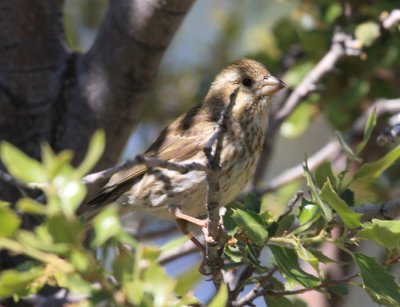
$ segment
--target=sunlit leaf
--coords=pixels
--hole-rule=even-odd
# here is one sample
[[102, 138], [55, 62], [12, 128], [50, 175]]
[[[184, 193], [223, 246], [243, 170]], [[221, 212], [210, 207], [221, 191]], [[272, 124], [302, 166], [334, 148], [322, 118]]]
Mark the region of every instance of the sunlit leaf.
[[291, 249], [279, 246], [269, 246], [277, 264], [278, 264], [279, 270], [283, 273], [285, 277], [291, 280], [295, 281], [300, 284], [307, 288], [314, 287], [320, 283], [320, 279], [304, 271], [300, 266], [295, 252]]
[[364, 134], [362, 142], [358, 144], [357, 148], [356, 149], [356, 155], [360, 154], [365, 147], [369, 140], [372, 133], [374, 127], [375, 127], [377, 119], [376, 110], [372, 110], [374, 111], [370, 113], [368, 117], [367, 122], [364, 129]]
[[358, 25], [355, 30], [355, 35], [356, 39], [362, 43], [363, 45], [368, 46], [372, 45], [376, 39], [380, 36], [380, 31], [379, 26], [377, 23], [373, 22], [365, 22]]
[[309, 61], [310, 62], [306, 62], [298, 64], [291, 68], [283, 77], [283, 79], [289, 86], [294, 87], [298, 85], [302, 82], [304, 78], [314, 66], [315, 65], [314, 63]]
[[319, 264], [319, 262], [317, 258], [307, 249], [301, 244], [297, 245], [295, 250], [297, 254], [299, 257], [300, 258], [306, 261], [319, 273], [320, 273]]
[[81, 177], [88, 173], [96, 164], [100, 158], [104, 151], [105, 147], [105, 135], [104, 131], [100, 130], [97, 130], [93, 136], [90, 142], [87, 153], [83, 161], [79, 166], [76, 171], [76, 172], [80, 178]]
[[22, 198], [20, 199], [19, 199], [16, 205], [16, 207], [24, 212], [32, 214], [46, 214], [46, 207], [42, 204], [32, 199], [28, 198]]
[[218, 307], [225, 306], [228, 299], [228, 289], [226, 284], [222, 284], [218, 292], [212, 300], [208, 305], [208, 307]]
[[316, 185], [313, 177], [310, 171], [309, 171], [307, 163], [305, 163], [304, 165], [303, 163], [304, 175], [305, 177], [312, 196], [313, 200], [321, 209], [323, 213], [324, 218], [327, 222], [331, 221], [333, 217], [332, 215], [332, 211], [328, 205], [320, 198], [319, 191]]
[[400, 248], [400, 221], [396, 220], [390, 221], [373, 219], [371, 222], [362, 224], [363, 229], [359, 233], [360, 238], [366, 240], [370, 240], [382, 245], [388, 249], [391, 250], [396, 248]]
[[367, 291], [375, 302], [385, 305], [389, 305], [398, 306], [398, 302], [400, 302], [400, 286], [396, 282], [394, 276], [387, 272], [386, 268], [378, 263], [374, 258], [364, 255], [360, 253], [354, 253], [354, 258], [356, 263], [360, 270], [361, 277], [363, 281], [363, 284]]
[[3, 237], [9, 237], [13, 236], [17, 229], [18, 229], [21, 222], [20, 218], [10, 209], [5, 207], [0, 207], [0, 238]]
[[48, 181], [48, 177], [45, 168], [37, 161], [29, 157], [24, 153], [20, 150], [7, 142], [3, 142], [1, 146], [1, 158], [7, 169], [14, 177], [22, 181], [27, 182], [44, 183]]
[[348, 205], [340, 198], [334, 190], [328, 177], [323, 187], [320, 194], [321, 198], [333, 208], [337, 213], [340, 217], [344, 224], [349, 228], [356, 228], [360, 226], [360, 220], [362, 215], [357, 213], [350, 209]]
[[43, 271], [39, 268], [30, 268], [29, 271], [4, 270], [0, 273], [0, 297], [3, 298], [9, 297], [15, 295], [21, 294], [27, 291], [29, 286]]
[[93, 222], [93, 226], [95, 234], [95, 237], [92, 243], [95, 247], [97, 247], [105, 243], [109, 239], [118, 234], [122, 229], [120, 220], [119, 220], [117, 208], [114, 206], [109, 206], [101, 212], [94, 218]]
[[388, 153], [385, 156], [378, 160], [373, 162], [363, 164], [355, 173], [353, 177], [353, 183], [358, 180], [372, 178], [377, 178], [397, 160], [400, 156], [400, 145], [399, 145]]
[[312, 111], [310, 113], [310, 105], [306, 104], [307, 103], [303, 103], [298, 107], [297, 107], [293, 113], [289, 116], [285, 122], [281, 125], [280, 132], [282, 135], [288, 138], [296, 138], [303, 134], [308, 127], [311, 120]]
[[257, 245], [263, 245], [268, 236], [267, 226], [258, 214], [250, 211], [247, 212], [239, 209], [235, 209], [232, 215], [232, 218], [240, 229]]
[[335, 132], [342, 149], [348, 158], [353, 161], [357, 160], [358, 162], [359, 158], [357, 156], [350, 147], [345, 140], [342, 134], [338, 131]]

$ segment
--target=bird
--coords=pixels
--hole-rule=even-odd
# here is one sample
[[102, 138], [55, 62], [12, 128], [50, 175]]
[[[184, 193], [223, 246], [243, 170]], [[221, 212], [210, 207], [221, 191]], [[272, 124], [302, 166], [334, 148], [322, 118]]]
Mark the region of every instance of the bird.
[[[262, 150], [273, 95], [287, 86], [285, 83], [270, 73], [263, 64], [255, 60], [243, 58], [235, 61], [223, 69], [216, 75], [204, 100], [179, 117], [163, 130], [158, 137], [143, 154], [143, 158], [151, 158], [178, 164], [196, 163], [209, 168], [209, 159], [205, 150], [216, 130], [220, 130], [221, 136], [219, 142], [211, 143], [211, 150], [216, 151], [219, 145], [218, 173], [219, 189], [219, 206], [225, 206], [236, 198], [253, 176]], [[99, 193], [85, 204], [85, 210], [96, 211], [113, 202], [117, 204], [121, 215], [136, 210], [144, 210], [160, 218], [176, 220], [184, 233], [188, 233], [184, 226], [186, 221], [205, 227], [198, 218], [207, 214], [207, 172], [199, 169], [183, 172], [159, 166], [152, 167], [143, 162], [122, 169], [112, 175]]]

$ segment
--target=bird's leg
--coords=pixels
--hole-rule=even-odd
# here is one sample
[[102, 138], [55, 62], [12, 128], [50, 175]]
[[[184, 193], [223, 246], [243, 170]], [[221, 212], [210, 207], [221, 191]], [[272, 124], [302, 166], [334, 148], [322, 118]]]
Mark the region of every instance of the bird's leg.
[[178, 219], [177, 218], [176, 223], [180, 231], [185, 235], [196, 245], [199, 250], [203, 253], [205, 252], [205, 246], [197, 240], [197, 239], [188, 229], [188, 221], [183, 219]]

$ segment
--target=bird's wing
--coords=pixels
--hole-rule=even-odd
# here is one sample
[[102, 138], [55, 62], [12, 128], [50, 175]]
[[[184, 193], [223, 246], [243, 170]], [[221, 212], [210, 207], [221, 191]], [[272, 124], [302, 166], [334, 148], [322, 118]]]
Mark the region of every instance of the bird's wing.
[[[179, 162], [187, 160], [203, 150], [212, 134], [216, 124], [206, 119], [204, 114], [194, 114], [194, 116], [188, 116], [197, 110], [193, 109], [180, 117], [169, 126], [162, 131], [157, 139], [149, 148], [145, 153], [145, 156], [156, 157], [161, 160]], [[131, 166], [121, 170], [112, 176], [97, 197], [90, 201], [89, 204], [95, 205], [99, 203], [111, 202], [117, 198], [131, 187], [132, 183], [146, 172], [148, 168], [145, 164], [141, 163], [134, 166]]]

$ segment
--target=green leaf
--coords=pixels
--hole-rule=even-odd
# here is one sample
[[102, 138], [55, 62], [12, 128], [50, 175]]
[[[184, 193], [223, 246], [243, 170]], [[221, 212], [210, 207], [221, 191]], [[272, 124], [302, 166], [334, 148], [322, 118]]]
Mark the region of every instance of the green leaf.
[[79, 177], [82, 177], [90, 171], [96, 164], [100, 158], [104, 151], [105, 147], [105, 135], [104, 131], [100, 130], [97, 130], [94, 134], [90, 142], [88, 149], [88, 151], [84, 159], [76, 171]]
[[319, 262], [317, 258], [307, 249], [301, 244], [298, 244], [295, 249], [297, 254], [299, 257], [300, 258], [306, 261], [319, 273], [320, 273]]
[[1, 146], [1, 158], [7, 169], [11, 175], [20, 180], [27, 183], [31, 182], [40, 183], [44, 183], [48, 181], [48, 177], [45, 168], [37, 161], [29, 157], [24, 153], [20, 150], [7, 142], [3, 142]]
[[94, 247], [98, 247], [103, 244], [109, 239], [117, 235], [122, 229], [120, 220], [119, 220], [117, 208], [114, 206], [109, 206], [97, 215], [93, 220], [93, 226], [95, 234], [95, 237], [92, 243]]
[[239, 209], [235, 209], [232, 215], [232, 218], [240, 229], [248, 236], [250, 240], [254, 243], [258, 245], [263, 245], [268, 237], [267, 225], [261, 218], [259, 215], [251, 211], [247, 212]]
[[28, 198], [23, 198], [19, 199], [16, 205], [17, 208], [22, 211], [27, 213], [34, 214], [46, 214], [46, 207], [42, 204], [32, 199]]
[[42, 150], [42, 160], [47, 172], [49, 179], [53, 179], [56, 175], [62, 172], [63, 168], [69, 168], [72, 172], [72, 168], [70, 164], [73, 157], [73, 152], [69, 150], [65, 150], [61, 152], [56, 155], [48, 144], [43, 144], [41, 148]]
[[0, 275], [0, 297], [3, 298], [9, 297], [15, 295], [22, 294], [26, 293], [30, 284], [42, 273], [42, 269], [36, 268], [30, 268], [29, 271], [25, 271], [23, 272], [15, 270], [3, 270]]
[[312, 226], [321, 216], [322, 215], [319, 206], [309, 203], [305, 203], [307, 204], [302, 204], [301, 211], [298, 217], [299, 222], [300, 226], [296, 228], [293, 232], [293, 234], [297, 234], [303, 232]]
[[332, 217], [332, 212], [330, 208], [327, 204], [323, 202], [319, 195], [319, 192], [317, 187], [314, 181], [314, 179], [310, 171], [309, 171], [307, 163], [305, 163], [304, 165], [303, 163], [304, 175], [305, 177], [307, 182], [307, 186], [309, 187], [313, 200], [321, 209], [323, 213], [324, 219], [328, 222], [332, 220], [333, 216]]
[[247, 211], [252, 211], [256, 213], [260, 213], [261, 202], [260, 198], [256, 195], [252, 193], [248, 193], [250, 194], [247, 194], [244, 202], [244, 206]]
[[335, 134], [340, 144], [343, 151], [346, 155], [351, 161], [360, 161], [360, 160], [350, 147], [345, 140], [343, 136], [339, 131], [335, 131]]
[[386, 268], [378, 263], [374, 258], [364, 255], [360, 253], [354, 253], [354, 258], [356, 263], [359, 268], [363, 284], [369, 294], [374, 301], [380, 304], [391, 305], [398, 306], [398, 302], [400, 302], [400, 289], [399, 285], [395, 281], [394, 276], [387, 272]]
[[355, 30], [355, 35], [356, 39], [362, 43], [363, 45], [368, 46], [372, 45], [376, 39], [380, 36], [380, 31], [379, 26], [377, 23], [373, 22], [369, 21], [371, 22], [365, 22], [358, 25]]
[[208, 305], [208, 307], [218, 307], [225, 306], [228, 299], [228, 289], [226, 284], [221, 284], [220, 288], [218, 292], [212, 300]]
[[364, 134], [362, 142], [359, 144], [358, 145], [356, 149], [356, 154], [359, 155], [365, 147], [369, 140], [372, 133], [374, 127], [375, 127], [377, 119], [376, 111], [374, 108], [373, 112], [370, 113], [368, 117], [367, 122], [364, 129]]
[[349, 228], [356, 228], [361, 225], [360, 220], [362, 215], [354, 212], [348, 206], [337, 194], [334, 190], [328, 177], [323, 187], [320, 194], [321, 198], [333, 208], [337, 213], [340, 217], [344, 224]]
[[337, 177], [336, 176], [333, 172], [331, 163], [327, 162], [325, 162], [318, 167], [315, 172], [315, 181], [319, 188], [322, 188], [328, 177], [333, 186], [336, 186], [337, 181]]
[[310, 61], [298, 64], [293, 67], [284, 75], [283, 79], [290, 87], [294, 87], [298, 85], [302, 82], [304, 78], [311, 70], [314, 66], [316, 64]]
[[182, 274], [180, 274], [177, 278], [177, 283], [175, 287], [175, 293], [179, 296], [183, 296], [193, 289], [194, 289], [197, 283], [202, 279], [202, 275], [200, 274], [198, 269], [197, 266], [192, 266], [192, 267]]
[[396, 161], [400, 156], [400, 144], [388, 153], [382, 158], [376, 161], [368, 163], [363, 164], [354, 174], [352, 183], [362, 179], [377, 178]]
[[75, 178], [71, 178], [70, 176], [57, 176], [57, 180], [54, 184], [57, 188], [58, 196], [61, 201], [61, 208], [66, 217], [70, 217], [74, 216], [74, 213], [78, 208], [84, 199], [86, 194], [86, 186], [79, 180]]
[[320, 283], [320, 279], [312, 275], [305, 272], [300, 266], [297, 259], [296, 253], [291, 249], [279, 246], [269, 246], [270, 249], [279, 267], [279, 270], [284, 274], [286, 278], [295, 281], [300, 284], [307, 288], [311, 288], [316, 286]]
[[5, 207], [0, 207], [0, 238], [5, 237], [12, 237], [16, 231], [19, 227], [21, 222], [20, 218], [10, 209]]
[[236, 263], [240, 263], [243, 261], [244, 255], [243, 251], [240, 249], [238, 245], [233, 246], [227, 245], [225, 245], [224, 250], [225, 255], [233, 262]]
[[396, 248], [400, 248], [400, 221], [396, 220], [388, 221], [373, 219], [371, 222], [362, 224], [363, 228], [359, 233], [360, 238], [366, 240], [371, 240], [377, 243], [382, 245], [389, 250], [395, 249]]
[[268, 296], [264, 296], [264, 298], [265, 302], [268, 307], [295, 307], [295, 306], [288, 298], [284, 297], [278, 297]]
[[310, 105], [306, 104], [307, 103], [303, 103], [298, 107], [297, 107], [293, 113], [284, 121], [280, 128], [280, 132], [284, 137], [289, 138], [296, 138], [303, 134], [310, 124], [312, 112], [310, 112]]
[[[164, 269], [159, 265], [153, 261], [146, 270], [144, 274], [145, 288], [148, 292], [152, 294], [153, 297], [151, 306], [163, 306], [168, 300], [173, 294], [173, 290], [175, 286], [175, 281], [169, 278]], [[161, 304], [162, 301], [164, 304]]]

